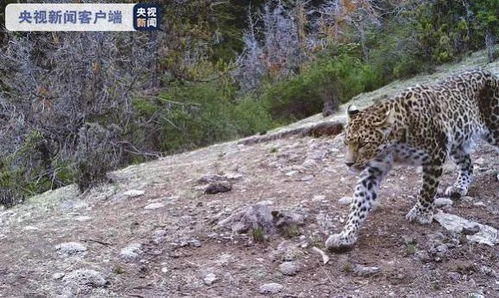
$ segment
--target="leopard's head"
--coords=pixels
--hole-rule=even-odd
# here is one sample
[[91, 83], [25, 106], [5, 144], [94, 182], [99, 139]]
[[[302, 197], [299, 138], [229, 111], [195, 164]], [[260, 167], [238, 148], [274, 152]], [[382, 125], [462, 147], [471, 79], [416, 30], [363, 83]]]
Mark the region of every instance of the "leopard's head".
[[355, 170], [362, 170], [366, 166], [368, 162], [381, 153], [388, 143], [388, 136], [394, 121], [393, 109], [385, 109], [374, 106], [361, 111], [350, 105], [347, 110], [347, 124], [345, 128], [345, 137], [344, 142], [346, 146], [346, 150], [345, 161], [346, 165]]

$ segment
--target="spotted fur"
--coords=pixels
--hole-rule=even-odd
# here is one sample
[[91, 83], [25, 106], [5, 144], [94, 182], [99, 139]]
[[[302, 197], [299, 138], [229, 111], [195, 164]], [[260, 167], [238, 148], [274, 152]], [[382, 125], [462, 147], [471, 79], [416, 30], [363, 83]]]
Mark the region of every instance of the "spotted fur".
[[325, 243], [329, 249], [338, 249], [351, 247], [356, 241], [359, 229], [377, 198], [377, 192], [383, 178], [390, 170], [394, 162], [422, 166], [423, 174], [423, 184], [416, 204], [405, 217], [410, 221], [416, 220], [424, 225], [432, 222], [434, 207], [434, 199], [442, 172], [442, 166], [448, 156], [456, 163], [459, 171], [455, 184], [446, 190], [446, 194], [452, 197], [458, 197], [466, 195], [472, 179], [473, 166], [469, 154], [474, 141], [481, 137], [494, 146], [499, 146], [499, 79], [487, 71], [478, 69], [456, 74], [434, 85], [425, 86], [417, 85], [406, 89], [398, 95], [388, 100], [369, 107], [362, 111], [348, 108], [348, 122], [345, 129], [345, 144], [347, 148], [346, 161], [347, 165], [361, 171], [359, 180], [356, 186], [348, 220], [341, 233], [330, 236]]

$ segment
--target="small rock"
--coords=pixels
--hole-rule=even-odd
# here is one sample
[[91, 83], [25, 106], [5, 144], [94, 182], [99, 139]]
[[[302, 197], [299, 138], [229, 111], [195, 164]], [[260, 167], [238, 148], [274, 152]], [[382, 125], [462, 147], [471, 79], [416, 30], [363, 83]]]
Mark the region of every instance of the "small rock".
[[465, 196], [460, 199], [463, 201], [467, 202], [471, 202], [475, 199], [473, 197], [469, 196]]
[[188, 241], [189, 245], [196, 247], [201, 247], [201, 242], [199, 240], [195, 239], [192, 239]]
[[458, 282], [461, 278], [461, 274], [460, 274], [457, 272], [448, 272], [447, 275], [451, 281], [452, 280], [454, 282]]
[[474, 225], [476, 226], [467, 227], [463, 227], [462, 233], [465, 235], [473, 235], [479, 232], [480, 232], [480, 226], [478, 225]]
[[449, 249], [447, 245], [448, 244], [441, 244], [436, 247], [430, 250], [430, 252], [431, 254], [437, 256], [435, 257], [443, 258], [447, 253]]
[[152, 203], [144, 207], [144, 209], [148, 210], [152, 210], [162, 208], [165, 206], [163, 203], [156, 202], [158, 203]]
[[167, 232], [168, 231], [160, 229], [162, 230], [158, 230], [154, 231], [153, 236], [153, 241], [155, 244], [159, 244], [163, 242], [166, 238]]
[[326, 196], [324, 195], [315, 195], [312, 200], [314, 202], [318, 202], [322, 201], [326, 199]]
[[215, 274], [213, 273], [208, 273], [204, 278], [203, 280], [206, 285], [212, 285], [216, 280], [217, 282], [217, 278]]
[[303, 162], [302, 166], [305, 167], [310, 168], [308, 167], [313, 167], [317, 165], [317, 162], [315, 160], [311, 159], [307, 159]]
[[132, 243], [120, 250], [120, 256], [125, 259], [128, 260], [132, 260], [138, 257], [142, 252], [141, 247], [142, 245], [139, 243]]
[[355, 265], [353, 269], [353, 273], [358, 276], [365, 277], [369, 277], [378, 274], [380, 271], [380, 269], [381, 268], [372, 266], [374, 267], [365, 266], [357, 264], [358, 265]]
[[296, 275], [299, 270], [299, 269], [298, 265], [294, 262], [285, 262], [279, 265], [279, 271], [283, 274], [289, 276], [291, 276]]
[[352, 197], [343, 197], [338, 200], [338, 202], [339, 204], [344, 205], [348, 205], [352, 203], [353, 199]]
[[84, 269], [80, 269], [71, 272], [63, 278], [63, 282], [67, 284], [71, 284], [83, 286], [99, 287], [103, 287], [107, 284], [107, 280], [102, 276], [102, 274], [94, 270]]
[[214, 183], [212, 182], [223, 181], [224, 179], [225, 178], [221, 175], [215, 174], [207, 174], [205, 175], [204, 175], [200, 178], [199, 178], [197, 182], [201, 184]]
[[161, 272], [166, 273], [168, 272], [168, 269], [166, 267], [162, 267], [164, 268], [161, 268]]
[[433, 260], [432, 259], [429, 255], [428, 252], [421, 250], [422, 251], [417, 251], [415, 255], [417, 259], [424, 263], [427, 263]]
[[137, 197], [143, 195], [145, 192], [143, 190], [139, 190], [131, 189], [133, 190], [129, 190], [123, 193], [123, 195], [124, 195], [131, 198]]
[[232, 185], [227, 182], [216, 182], [209, 185], [205, 188], [204, 193], [209, 194], [215, 194], [220, 193], [227, 192], [232, 190]]
[[259, 293], [265, 295], [272, 294], [276, 294], [282, 291], [283, 287], [281, 284], [275, 283], [269, 283], [262, 285], [259, 289]]
[[79, 222], [84, 222], [89, 220], [92, 219], [90, 216], [78, 216], [73, 219]]
[[434, 203], [436, 207], [440, 207], [449, 206], [453, 204], [453, 201], [451, 199], [447, 198], [438, 198], [434, 200]]
[[275, 210], [271, 212], [275, 222], [275, 226], [279, 228], [287, 226], [296, 226], [303, 225], [305, 219], [304, 215], [289, 211], [279, 211]]
[[239, 173], [228, 173], [224, 175], [225, 179], [230, 180], [238, 180], [242, 179], [243, 175]]
[[65, 273], [61, 272], [56, 272], [58, 273], [54, 273], [52, 276], [52, 279], [57, 280], [62, 279], [65, 275]]
[[65, 243], [62, 243], [58, 245], [55, 246], [55, 249], [61, 254], [67, 256], [77, 255], [86, 251], [86, 247], [83, 244], [75, 242], [69, 242]]
[[313, 179], [315, 177], [312, 175], [307, 175], [305, 176], [300, 178], [299, 181], [309, 181]]

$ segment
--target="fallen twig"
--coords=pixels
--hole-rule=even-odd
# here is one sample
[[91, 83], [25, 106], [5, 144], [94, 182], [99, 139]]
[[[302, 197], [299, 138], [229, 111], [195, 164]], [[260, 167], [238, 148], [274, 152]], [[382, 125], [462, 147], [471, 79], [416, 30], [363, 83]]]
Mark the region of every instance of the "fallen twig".
[[314, 251], [320, 254], [322, 258], [323, 264], [324, 265], [325, 265], [329, 262], [330, 258], [329, 257], [325, 252], [318, 248], [314, 246], [312, 249]]

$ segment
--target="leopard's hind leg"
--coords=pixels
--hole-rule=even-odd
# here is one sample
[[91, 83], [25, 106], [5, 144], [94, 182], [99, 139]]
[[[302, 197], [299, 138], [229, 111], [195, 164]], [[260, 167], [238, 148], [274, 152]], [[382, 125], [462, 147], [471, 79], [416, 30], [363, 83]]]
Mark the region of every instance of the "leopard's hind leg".
[[469, 187], [472, 181], [473, 165], [469, 154], [465, 152], [462, 148], [458, 148], [450, 153], [450, 157], [459, 168], [459, 173], [456, 182], [451, 186], [446, 189], [445, 194], [453, 199], [457, 199], [461, 197], [466, 195]]

